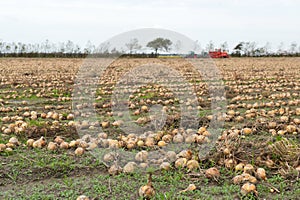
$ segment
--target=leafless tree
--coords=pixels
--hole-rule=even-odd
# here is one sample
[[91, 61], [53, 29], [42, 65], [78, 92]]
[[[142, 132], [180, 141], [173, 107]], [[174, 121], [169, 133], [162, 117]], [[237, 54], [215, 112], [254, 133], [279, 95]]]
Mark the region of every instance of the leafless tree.
[[133, 53], [134, 50], [138, 50], [141, 49], [141, 44], [140, 46], [137, 38], [134, 38], [130, 40], [130, 42], [125, 44], [125, 45], [128, 49], [131, 55], [132, 52]]

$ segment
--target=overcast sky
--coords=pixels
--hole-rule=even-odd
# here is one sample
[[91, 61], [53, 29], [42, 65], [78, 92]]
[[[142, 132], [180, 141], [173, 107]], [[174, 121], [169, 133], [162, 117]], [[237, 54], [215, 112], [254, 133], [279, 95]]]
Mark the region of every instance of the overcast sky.
[[37, 43], [48, 39], [52, 42], [60, 42], [70, 40], [81, 45], [85, 45], [88, 39], [97, 45], [113, 36], [123, 32], [141, 28], [160, 28], [169, 29], [178, 32], [187, 36], [194, 40], [199, 40], [202, 46], [205, 47], [206, 43], [211, 40], [217, 45], [226, 40], [231, 48], [241, 41], [255, 41], [263, 46], [266, 42], [272, 42], [272, 48], [277, 48], [280, 42], [284, 42], [287, 49], [294, 40], [300, 45], [300, 0], [294, 0], [174, 0], [170, 1], [154, 0], [147, 1], [137, 0], [49, 0], [0, 0], [0, 39], [7, 41], [12, 41], [29, 43]]

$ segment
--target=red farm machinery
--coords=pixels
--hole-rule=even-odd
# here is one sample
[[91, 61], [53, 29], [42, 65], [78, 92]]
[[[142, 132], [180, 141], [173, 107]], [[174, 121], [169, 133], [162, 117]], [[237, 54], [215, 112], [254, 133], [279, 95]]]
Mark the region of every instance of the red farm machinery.
[[209, 51], [209, 56], [212, 58], [229, 58], [229, 56], [227, 52], [225, 51], [221, 51], [221, 49], [220, 49], [213, 51]]

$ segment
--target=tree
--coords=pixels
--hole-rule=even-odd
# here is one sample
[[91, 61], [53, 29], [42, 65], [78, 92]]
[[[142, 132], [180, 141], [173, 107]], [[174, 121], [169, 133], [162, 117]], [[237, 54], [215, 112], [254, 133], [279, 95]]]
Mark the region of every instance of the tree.
[[236, 55], [241, 56], [241, 51], [243, 51], [244, 42], [241, 42], [235, 46], [233, 50], [234, 50]]
[[6, 49], [6, 53], [12, 53], [10, 52], [11, 48], [10, 44], [6, 44], [5, 51]]
[[100, 44], [96, 50], [96, 53], [101, 53], [101, 54], [105, 53], [109, 53], [109, 49], [111, 45], [110, 42], [104, 42]]
[[206, 49], [209, 53], [209, 51], [213, 51], [214, 49], [214, 44], [212, 40], [210, 40], [206, 47]]
[[264, 45], [263, 50], [264, 48], [264, 52], [267, 56], [270, 52], [271, 46], [271, 44], [272, 43], [268, 42]]
[[281, 42], [278, 47], [277, 53], [278, 52], [280, 54], [282, 54], [284, 51], [284, 44], [285, 43]]
[[74, 51], [75, 46], [73, 42], [70, 40], [68, 40], [66, 44], [66, 52], [69, 53], [73, 53]]
[[138, 44], [138, 39], [136, 38], [134, 38], [130, 40], [130, 42], [125, 44], [125, 45], [128, 49], [130, 51], [130, 55], [133, 51], [133, 50], [137, 50], [141, 48], [141, 45]]
[[95, 50], [95, 44], [94, 46], [90, 40], [88, 40], [86, 46], [85, 44], [84, 52], [85, 54], [89, 54], [94, 52]]
[[223, 51], [228, 51], [228, 44], [225, 40], [225, 42], [223, 42], [220, 46]]
[[295, 54], [296, 52], [297, 47], [297, 43], [296, 42], [292, 42], [290, 45], [290, 49], [289, 49], [291, 54]]
[[179, 53], [181, 49], [182, 45], [182, 42], [179, 40], [178, 39], [174, 45], [174, 48], [177, 53]]
[[201, 45], [199, 41], [197, 39], [195, 42], [194, 40], [193, 47], [193, 51], [197, 53], [198, 52], [201, 50]]
[[256, 42], [249, 42], [248, 48], [249, 47], [250, 56], [253, 56], [255, 53], [256, 48], [257, 44]]
[[255, 55], [253, 54], [255, 53], [257, 44], [254, 42], [242, 42], [238, 44], [234, 49], [235, 50], [239, 51], [237, 52], [243, 51], [244, 53], [244, 55], [249, 56]]
[[152, 41], [148, 42], [147, 47], [149, 47], [155, 50], [156, 55], [158, 53], [156, 52], [160, 49], [165, 49], [163, 50], [168, 51], [170, 47], [172, 44], [171, 40], [162, 38], [157, 38]]
[[4, 44], [0, 38], [0, 54], [1, 54], [3, 50], [2, 49], [4, 45]]

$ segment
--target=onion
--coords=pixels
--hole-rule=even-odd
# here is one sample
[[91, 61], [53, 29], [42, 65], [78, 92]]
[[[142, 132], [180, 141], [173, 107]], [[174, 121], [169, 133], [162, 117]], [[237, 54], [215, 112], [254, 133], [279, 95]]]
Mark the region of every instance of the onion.
[[275, 129], [277, 127], [277, 123], [275, 122], [269, 122], [268, 124], [268, 128], [271, 129]]
[[84, 195], [79, 195], [81, 196], [78, 196], [76, 200], [89, 200], [89, 198], [88, 197]]
[[148, 167], [148, 164], [146, 163], [141, 163], [140, 162], [139, 167], [145, 169]]
[[0, 152], [4, 151], [6, 149], [6, 145], [1, 143], [0, 144]]
[[169, 169], [170, 171], [171, 166], [169, 162], [164, 162], [160, 165], [160, 169], [168, 171]]
[[205, 174], [206, 178], [213, 179], [211, 178], [216, 178], [220, 177], [220, 173], [218, 169], [215, 167], [211, 167], [213, 168], [210, 168], [205, 171]]
[[98, 147], [98, 144], [95, 142], [89, 142], [88, 145], [89, 146], [85, 149], [88, 150], [92, 150]]
[[173, 151], [168, 151], [166, 155], [167, 160], [171, 161], [169, 162], [174, 162], [176, 159], [176, 153]]
[[34, 142], [34, 140], [32, 139], [28, 139], [26, 143], [26, 144], [28, 147], [32, 147]]
[[14, 148], [17, 146], [15, 144], [9, 142], [5, 145], [7, 146], [5, 147]]
[[199, 164], [198, 161], [194, 160], [189, 160], [187, 163], [187, 168], [190, 170], [194, 170], [199, 168]]
[[71, 142], [70, 140], [69, 147], [71, 148], [75, 147], [80, 143], [74, 140], [72, 140]]
[[150, 137], [147, 137], [145, 143], [146, 146], [149, 147], [153, 147], [155, 143], [154, 144], [154, 139]]
[[256, 188], [254, 184], [250, 183], [245, 183], [241, 188], [241, 194], [246, 195], [251, 192], [256, 192]]
[[224, 162], [226, 168], [231, 169], [236, 165], [236, 161], [233, 159], [225, 159]]
[[246, 164], [244, 167], [244, 173], [252, 174], [254, 171], [254, 167], [250, 164]]
[[74, 115], [72, 114], [68, 114], [67, 116], [67, 120], [73, 120], [74, 119]]
[[103, 161], [106, 162], [111, 162], [115, 160], [116, 158], [116, 153], [112, 152], [108, 153], [103, 156]]
[[242, 131], [243, 134], [247, 135], [252, 134], [252, 129], [248, 128], [244, 128]]
[[54, 142], [60, 145], [63, 141], [64, 143], [64, 140], [59, 136], [57, 136], [54, 140]]
[[168, 143], [172, 141], [172, 136], [170, 134], [166, 134], [168, 135], [164, 135], [162, 138], [162, 142], [163, 141]]
[[20, 145], [21, 144], [16, 137], [12, 137], [9, 139], [9, 143], [11, 143], [15, 145]]
[[148, 107], [144, 105], [144, 106], [141, 107], [141, 110], [144, 112], [148, 112]]
[[230, 149], [229, 148], [225, 148], [223, 151], [224, 155], [229, 155], [230, 153]]
[[60, 148], [63, 149], [68, 149], [69, 148], [69, 144], [67, 142], [63, 142], [60, 144]]
[[287, 132], [284, 130], [280, 130], [277, 132], [278, 133], [276, 134], [283, 135]]
[[240, 184], [243, 180], [244, 179], [242, 175], [239, 175], [235, 176], [232, 180], [234, 184]]
[[77, 147], [79, 148], [76, 148], [75, 153], [74, 151], [75, 155], [79, 156], [83, 155], [84, 151], [85, 150], [81, 147]]
[[108, 142], [109, 148], [119, 148], [119, 144], [118, 140], [116, 140], [108, 139]]
[[98, 138], [105, 139], [109, 138], [108, 137], [107, 133], [101, 132], [103, 133], [100, 133], [98, 134]]
[[137, 145], [139, 147], [145, 146], [144, 145], [144, 141], [142, 140], [138, 140]]
[[265, 161], [266, 166], [269, 168], [273, 168], [274, 164], [274, 163], [275, 162], [270, 159], [269, 159]]
[[108, 128], [110, 124], [109, 122], [102, 122], [101, 124], [102, 128]]
[[198, 130], [198, 134], [201, 134], [205, 132], [206, 131], [206, 127], [200, 127]]
[[182, 168], [186, 166], [187, 160], [186, 158], [180, 158], [176, 160], [175, 163], [175, 167], [178, 168]]
[[41, 148], [45, 146], [46, 145], [46, 141], [44, 137], [41, 137], [41, 138], [34, 142], [33, 141], [33, 145], [31, 145], [35, 148]]
[[143, 151], [138, 152], [135, 157], [135, 160], [139, 162], [145, 162], [148, 158], [148, 152], [143, 150]]
[[243, 171], [245, 164], [244, 163], [240, 163], [236, 165], [235, 168], [236, 171]]
[[13, 150], [12, 148], [8, 147], [5, 149], [5, 151], [10, 152], [14, 151]]
[[123, 171], [125, 173], [132, 173], [136, 170], [137, 164], [134, 162], [129, 162], [124, 166]]
[[192, 151], [190, 150], [184, 150], [177, 154], [177, 157], [180, 157], [178, 158], [182, 157], [187, 159], [188, 160], [192, 158]]
[[139, 196], [143, 198], [144, 199], [150, 199], [155, 195], [155, 191], [152, 185], [152, 180], [151, 175], [150, 173], [147, 185], [145, 185], [139, 188]]
[[47, 147], [48, 150], [53, 151], [57, 150], [57, 144], [53, 142], [49, 142], [48, 146]]
[[286, 128], [286, 130], [289, 134], [290, 133], [296, 132], [297, 129], [296, 126], [292, 125], [288, 125]]
[[183, 136], [180, 134], [176, 134], [173, 138], [173, 142], [176, 143], [182, 143], [184, 140]]
[[266, 172], [264, 168], [257, 168], [257, 171], [256, 171], [258, 178], [263, 179], [261, 180], [266, 180]]
[[282, 116], [281, 115], [280, 120], [282, 123], [287, 123], [289, 121], [289, 117], [287, 116]]
[[12, 133], [12, 130], [9, 128], [7, 128], [3, 130], [3, 132], [4, 134], [8, 134]]
[[185, 143], [191, 144], [192, 143], [196, 142], [196, 139], [198, 135], [194, 134], [190, 135], [188, 135], [185, 139]]
[[116, 175], [120, 173], [121, 171], [122, 173], [122, 168], [118, 165], [117, 164], [113, 164], [109, 169], [108, 171], [110, 175]]
[[196, 189], [196, 186], [194, 184], [190, 184], [187, 188], [179, 192], [180, 193], [190, 191], [192, 191]]
[[160, 147], [163, 147], [167, 145], [168, 144], [164, 141], [159, 141], [157, 145]]

